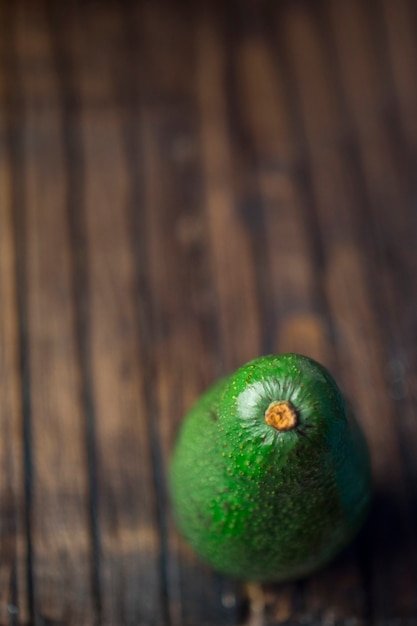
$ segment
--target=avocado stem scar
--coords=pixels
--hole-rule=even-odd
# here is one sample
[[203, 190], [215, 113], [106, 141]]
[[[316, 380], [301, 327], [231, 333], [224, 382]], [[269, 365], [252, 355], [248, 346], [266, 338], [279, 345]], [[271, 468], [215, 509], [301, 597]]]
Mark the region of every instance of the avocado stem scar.
[[296, 427], [298, 423], [298, 417], [295, 408], [289, 400], [283, 401], [273, 401], [268, 407], [265, 413], [265, 422], [279, 431], [282, 432], [290, 430]]

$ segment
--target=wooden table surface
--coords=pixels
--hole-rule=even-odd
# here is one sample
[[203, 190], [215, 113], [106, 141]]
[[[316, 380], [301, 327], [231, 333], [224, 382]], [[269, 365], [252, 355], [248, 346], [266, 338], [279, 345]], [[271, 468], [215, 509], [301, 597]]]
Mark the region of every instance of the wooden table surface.
[[[415, 0], [335, 0], [162, 2], [0, 0], [0, 625], [206, 626], [295, 624], [413, 626], [417, 625], [417, 7]], [[326, 363], [352, 401], [370, 443], [375, 479], [375, 497], [370, 520], [356, 542], [335, 562], [306, 581], [251, 591], [203, 566], [181, 540], [172, 521], [165, 480], [169, 456], [181, 417], [200, 392], [219, 376], [261, 353], [299, 351]]]

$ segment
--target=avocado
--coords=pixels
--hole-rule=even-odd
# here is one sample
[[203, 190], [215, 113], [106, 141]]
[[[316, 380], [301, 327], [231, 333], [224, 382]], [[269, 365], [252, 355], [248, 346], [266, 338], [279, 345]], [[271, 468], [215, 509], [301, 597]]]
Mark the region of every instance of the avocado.
[[365, 438], [331, 375], [322, 365], [305, 356], [291, 353], [261, 357], [246, 364], [229, 377], [222, 379], [202, 395], [184, 419], [171, 459], [169, 479], [174, 516], [181, 532], [198, 554], [216, 569], [235, 578], [253, 582], [282, 582], [305, 577], [334, 557], [355, 536], [366, 516], [371, 499], [371, 477], [369, 456]]

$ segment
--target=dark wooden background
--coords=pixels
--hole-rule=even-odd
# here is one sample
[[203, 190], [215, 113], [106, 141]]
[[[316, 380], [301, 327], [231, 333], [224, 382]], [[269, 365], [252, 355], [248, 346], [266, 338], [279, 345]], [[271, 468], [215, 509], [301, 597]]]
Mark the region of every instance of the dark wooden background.
[[[230, 1], [162, 2], [0, 0], [0, 625], [206, 626], [295, 624], [413, 626], [417, 625], [417, 7], [415, 0]], [[199, 393], [216, 378], [257, 355], [277, 351], [299, 351], [325, 362], [353, 402], [371, 445], [376, 493], [370, 520], [356, 542], [334, 563], [307, 581], [250, 592], [242, 586], [220, 576], [201, 564], [179, 538], [172, 521], [164, 483], [169, 455], [181, 417]]]

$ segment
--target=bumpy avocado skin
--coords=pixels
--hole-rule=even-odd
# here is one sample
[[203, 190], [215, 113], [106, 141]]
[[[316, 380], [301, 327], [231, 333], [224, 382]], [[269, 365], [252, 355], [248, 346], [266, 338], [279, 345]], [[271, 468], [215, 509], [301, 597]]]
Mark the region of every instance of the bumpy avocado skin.
[[[246, 364], [229, 377], [220, 381], [205, 393], [186, 416], [172, 457], [169, 475], [171, 496], [176, 520], [180, 530], [201, 557], [219, 571], [240, 579], [259, 582], [286, 581], [306, 576], [335, 556], [354, 536], [363, 522], [369, 507], [371, 488], [370, 462], [366, 443], [357, 423], [346, 407], [337, 385], [324, 367], [305, 356], [294, 354], [261, 357]], [[270, 402], [289, 400], [296, 409], [298, 420], [297, 428], [281, 432], [266, 423], [264, 417]]]

